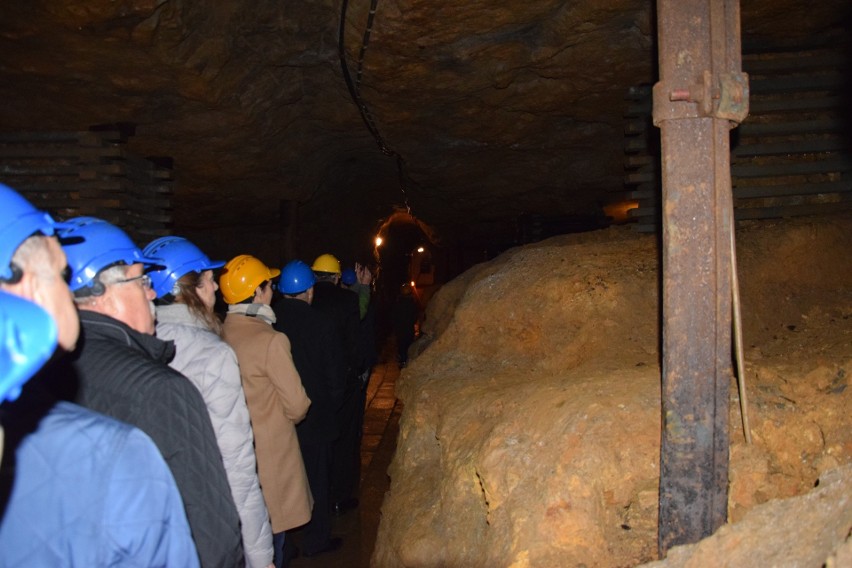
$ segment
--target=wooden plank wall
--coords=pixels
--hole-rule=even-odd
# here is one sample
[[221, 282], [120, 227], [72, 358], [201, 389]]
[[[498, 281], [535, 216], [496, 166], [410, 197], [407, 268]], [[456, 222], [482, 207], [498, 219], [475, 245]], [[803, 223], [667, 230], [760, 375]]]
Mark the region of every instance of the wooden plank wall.
[[[835, 46], [799, 47], [752, 46], [744, 48], [743, 68], [750, 78], [750, 113], [745, 122], [732, 132], [731, 161], [735, 216], [737, 220], [796, 216], [852, 209], [852, 157], [842, 111], [844, 90], [848, 85], [844, 69], [849, 68], [843, 49]], [[659, 130], [651, 122], [651, 86], [630, 88], [625, 126], [625, 186], [618, 199], [636, 200], [640, 206], [628, 212], [636, 231], [656, 232], [659, 224], [660, 180]]]
[[151, 161], [126, 153], [126, 138], [117, 131], [37, 132], [0, 133], [0, 181], [17, 190], [36, 206], [62, 219], [80, 216], [92, 216], [104, 219], [123, 228], [134, 241], [141, 246], [158, 236], [169, 234], [172, 215], [173, 173], [171, 169], [158, 166]]

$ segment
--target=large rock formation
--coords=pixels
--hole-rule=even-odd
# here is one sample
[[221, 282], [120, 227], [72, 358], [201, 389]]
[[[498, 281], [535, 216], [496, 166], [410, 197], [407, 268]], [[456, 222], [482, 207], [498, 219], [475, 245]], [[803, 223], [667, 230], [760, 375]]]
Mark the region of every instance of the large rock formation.
[[[508, 251], [493, 261], [477, 266], [439, 291], [430, 304], [421, 351], [401, 376], [397, 392], [405, 404], [396, 456], [390, 468], [391, 488], [386, 496], [373, 565], [382, 567], [413, 566], [631, 566], [655, 559], [659, 472], [660, 394], [657, 240], [614, 228], [601, 232], [556, 238]], [[732, 433], [729, 516], [735, 522], [760, 503], [806, 493], [823, 472], [852, 462], [849, 373], [852, 362], [852, 217], [839, 217], [741, 225], [738, 240], [743, 297], [746, 374], [753, 445], [745, 446], [735, 387], [730, 418]], [[797, 519], [779, 519], [792, 539], [797, 533]]]

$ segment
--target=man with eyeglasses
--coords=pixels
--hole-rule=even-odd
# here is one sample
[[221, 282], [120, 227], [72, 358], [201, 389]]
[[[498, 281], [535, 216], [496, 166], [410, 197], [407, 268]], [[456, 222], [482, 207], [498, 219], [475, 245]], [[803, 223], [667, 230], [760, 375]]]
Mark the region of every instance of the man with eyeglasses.
[[4, 492], [0, 512], [0, 566], [97, 566], [108, 565], [159, 566], [198, 566], [198, 556], [173, 476], [152, 440], [135, 428], [66, 401], [56, 401], [72, 382], [67, 366], [68, 355], [78, 342], [80, 323], [65, 277], [67, 260], [55, 234], [64, 226], [7, 186], [0, 184], [0, 345], [0, 447], [4, 446], [0, 480]]
[[174, 343], [155, 338], [155, 310], [150, 278], [144, 273], [146, 267], [158, 265], [158, 259], [145, 257], [142, 252], [120, 228], [92, 216], [68, 220], [59, 232], [71, 270], [69, 285], [80, 313], [82, 339], [74, 365], [80, 382], [76, 402], [91, 409], [136, 426], [152, 438], [170, 467], [183, 500], [193, 538], [203, 567], [229, 567], [245, 565], [239, 520], [206, 406], [199, 392], [189, 380], [168, 366], [175, 353]]

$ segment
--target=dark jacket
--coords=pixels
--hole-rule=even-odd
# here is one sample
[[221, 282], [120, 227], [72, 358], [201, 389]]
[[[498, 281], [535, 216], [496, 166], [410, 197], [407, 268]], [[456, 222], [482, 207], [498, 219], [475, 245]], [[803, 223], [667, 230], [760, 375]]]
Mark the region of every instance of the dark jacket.
[[360, 388], [358, 377], [360, 370], [359, 337], [360, 310], [357, 295], [348, 290], [343, 289], [328, 281], [318, 281], [314, 286], [313, 308], [326, 315], [334, 321], [338, 336], [342, 342], [344, 353], [348, 389]]
[[284, 333], [289, 338], [293, 360], [311, 404], [305, 419], [295, 427], [301, 444], [316, 444], [336, 440], [338, 433], [334, 414], [342, 402], [346, 385], [345, 381], [343, 347], [334, 324], [325, 314], [319, 312], [302, 300], [282, 297], [273, 305], [276, 316], [275, 329]]
[[190, 381], [166, 365], [174, 356], [174, 345], [151, 336], [139, 333], [114, 318], [86, 310], [80, 310], [81, 338], [74, 364], [80, 381], [77, 402], [83, 406], [136, 426], [152, 438], [171, 470], [183, 500], [192, 535], [203, 567], [225, 567], [242, 566], [244, 561], [239, 520], [206, 406], [199, 392]]

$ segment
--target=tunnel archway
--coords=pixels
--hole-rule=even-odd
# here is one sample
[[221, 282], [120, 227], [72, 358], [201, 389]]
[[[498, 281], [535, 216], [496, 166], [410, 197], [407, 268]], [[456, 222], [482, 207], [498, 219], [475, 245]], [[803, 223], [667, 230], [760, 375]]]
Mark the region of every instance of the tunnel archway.
[[376, 280], [376, 295], [380, 311], [380, 331], [388, 332], [388, 314], [392, 305], [404, 284], [410, 285], [422, 310], [431, 297], [440, 286], [443, 278], [439, 269], [441, 250], [436, 232], [428, 223], [412, 215], [408, 209], [396, 208], [389, 216], [381, 221], [376, 231], [376, 238], [374, 246], [374, 258], [379, 268]]

